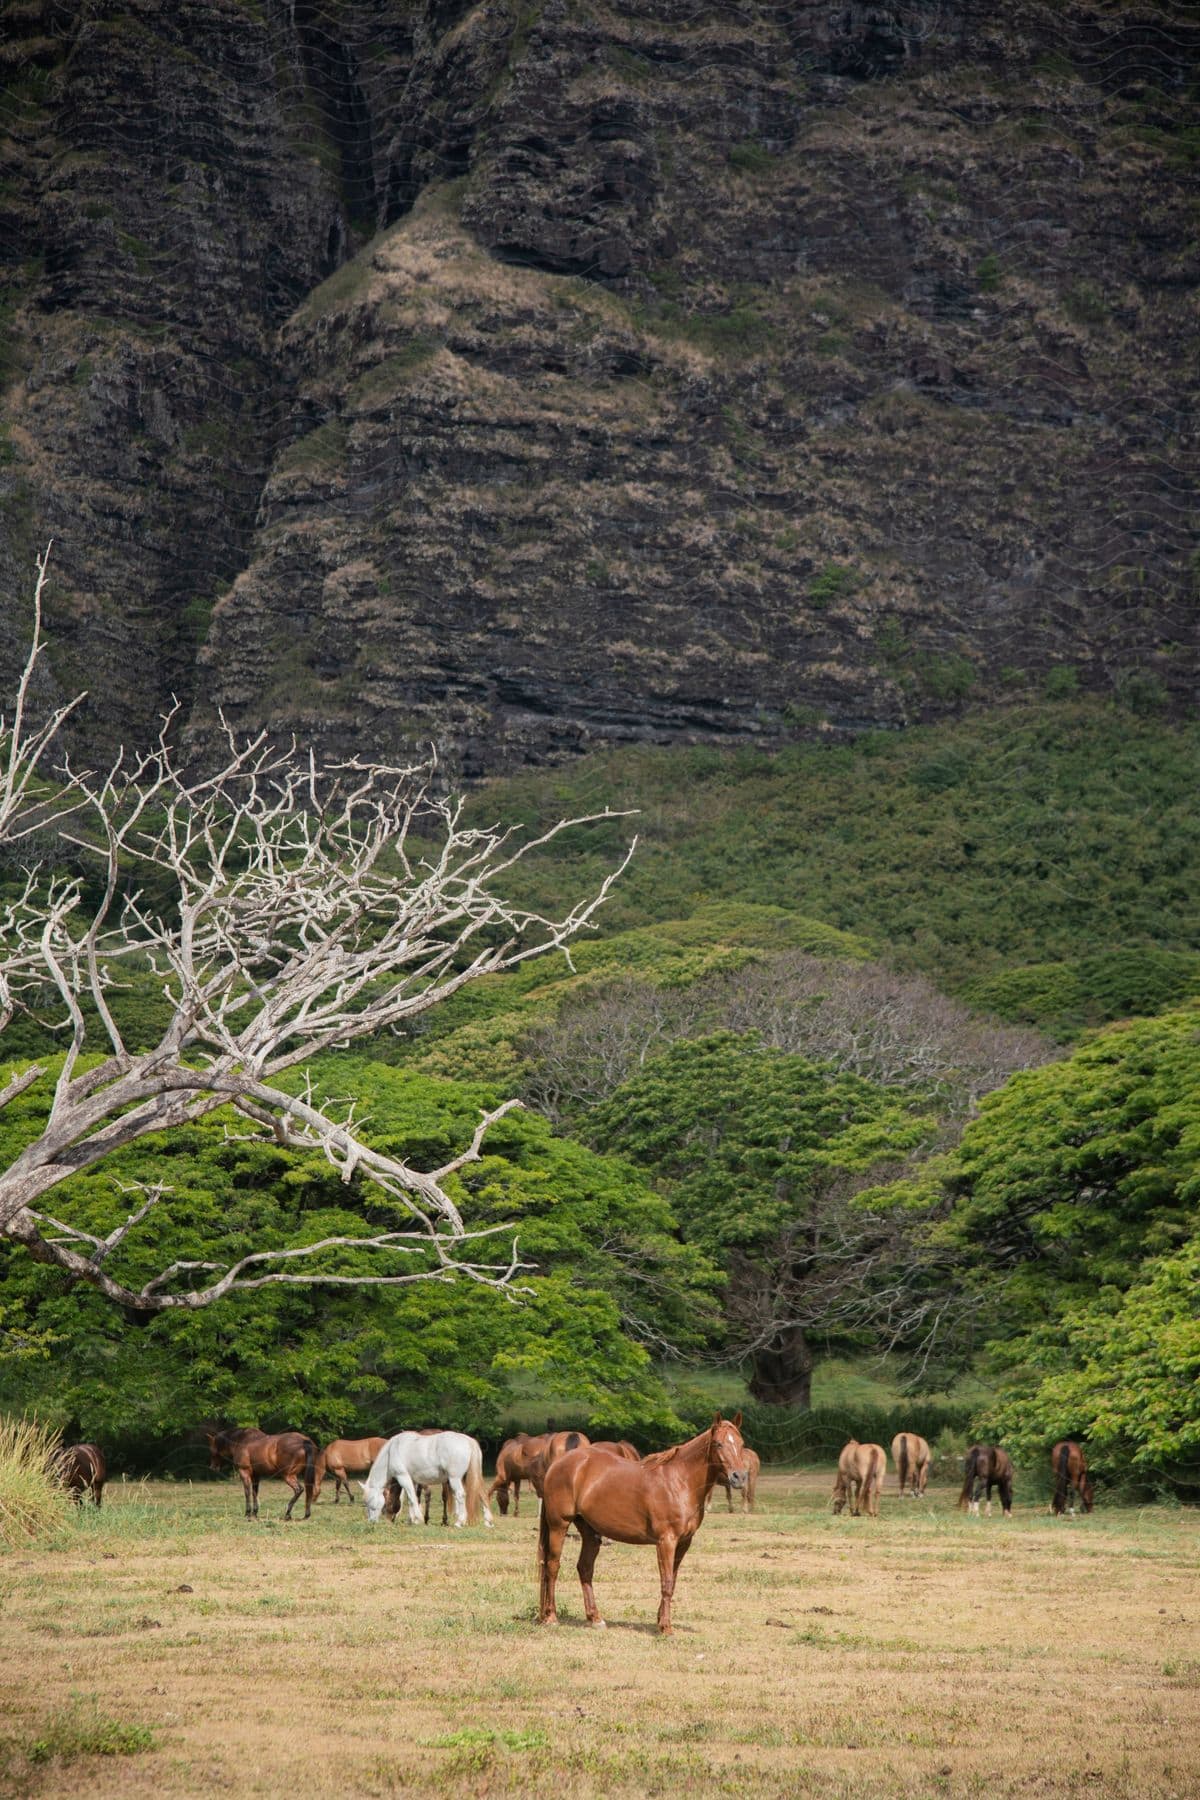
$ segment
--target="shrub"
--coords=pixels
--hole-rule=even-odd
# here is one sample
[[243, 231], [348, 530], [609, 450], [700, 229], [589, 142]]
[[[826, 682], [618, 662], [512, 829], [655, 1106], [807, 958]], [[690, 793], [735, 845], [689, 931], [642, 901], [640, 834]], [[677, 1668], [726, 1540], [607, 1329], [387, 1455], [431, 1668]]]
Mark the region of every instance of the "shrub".
[[857, 585], [857, 577], [854, 570], [845, 565], [830, 561], [809, 581], [807, 593], [810, 604], [818, 609], [823, 609], [833, 602], [854, 592]]
[[991, 293], [998, 289], [1001, 279], [1001, 269], [998, 257], [993, 253], [988, 253], [977, 266], [976, 276], [980, 292]]
[[774, 159], [770, 151], [764, 145], [752, 140], [734, 144], [728, 152], [728, 163], [739, 170], [750, 173], [760, 173], [771, 167]]
[[1042, 683], [1044, 696], [1049, 699], [1064, 699], [1072, 697], [1079, 691], [1078, 671], [1072, 665], [1061, 665], [1047, 671]]
[[47, 1472], [48, 1461], [59, 1442], [59, 1433], [33, 1419], [0, 1416], [0, 1541], [13, 1546], [49, 1532], [61, 1525], [67, 1516], [69, 1503], [64, 1491]]

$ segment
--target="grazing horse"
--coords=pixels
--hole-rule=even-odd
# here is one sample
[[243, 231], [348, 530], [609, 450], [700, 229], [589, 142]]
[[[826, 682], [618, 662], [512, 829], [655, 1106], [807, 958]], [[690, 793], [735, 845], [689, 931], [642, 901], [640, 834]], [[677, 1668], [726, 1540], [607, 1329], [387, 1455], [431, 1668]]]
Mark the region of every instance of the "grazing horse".
[[[742, 1510], [751, 1512], [755, 1511], [755, 1503], [757, 1483], [761, 1468], [761, 1461], [757, 1453], [747, 1446], [745, 1452], [747, 1479], [740, 1490], [742, 1497]], [[727, 1511], [733, 1512], [732, 1495], [732, 1485], [727, 1481], [718, 1482], [714, 1481], [713, 1485], [722, 1485], [725, 1489], [727, 1497]], [[706, 1492], [706, 1507], [709, 1496]]]
[[519, 1515], [519, 1503], [521, 1483], [524, 1479], [532, 1485], [537, 1461], [549, 1440], [546, 1434], [531, 1436], [523, 1432], [504, 1442], [496, 1459], [496, 1475], [487, 1497], [495, 1497], [502, 1515], [507, 1515], [510, 1489], [514, 1498], [514, 1517]]
[[452, 1431], [404, 1431], [389, 1439], [374, 1460], [366, 1482], [361, 1482], [368, 1521], [375, 1524], [385, 1510], [389, 1481], [395, 1480], [408, 1502], [412, 1520], [420, 1514], [417, 1488], [448, 1482], [455, 1501], [455, 1527], [478, 1523], [481, 1515], [486, 1526], [493, 1523], [485, 1495], [482, 1472], [482, 1451], [477, 1441], [466, 1434]]
[[59, 1448], [52, 1455], [49, 1466], [53, 1478], [72, 1495], [77, 1505], [81, 1505], [85, 1493], [90, 1492], [97, 1509], [102, 1505], [102, 1494], [107, 1474], [104, 1456], [96, 1444], [88, 1442]]
[[547, 1468], [539, 1526], [540, 1624], [557, 1624], [555, 1589], [566, 1532], [573, 1523], [584, 1541], [577, 1566], [588, 1625], [603, 1627], [591, 1583], [597, 1555], [604, 1538], [635, 1545], [656, 1544], [661, 1592], [657, 1626], [664, 1635], [671, 1632], [671, 1602], [679, 1567], [703, 1519], [705, 1496], [717, 1479], [741, 1488], [746, 1478], [744, 1446], [740, 1434], [741, 1413], [725, 1422], [718, 1412], [710, 1429], [685, 1443], [654, 1454], [634, 1464], [589, 1447], [562, 1455]]
[[546, 1474], [555, 1460], [578, 1449], [590, 1447], [590, 1440], [585, 1433], [574, 1431], [557, 1431], [545, 1435], [541, 1448], [533, 1460], [531, 1481], [540, 1499], [543, 1495]]
[[[1076, 1490], [1084, 1512], [1091, 1513], [1093, 1506], [1093, 1489], [1085, 1456], [1081, 1447], [1073, 1441], [1063, 1440], [1056, 1444], [1051, 1453], [1051, 1465], [1055, 1480], [1052, 1509], [1055, 1516], [1060, 1516], [1067, 1508], [1071, 1489]], [[1073, 1505], [1069, 1512], [1075, 1513]]]
[[286, 1521], [291, 1519], [294, 1506], [301, 1493], [305, 1494], [305, 1520], [311, 1516], [317, 1448], [312, 1439], [294, 1430], [270, 1435], [256, 1428], [224, 1430], [205, 1434], [210, 1448], [210, 1469], [219, 1470], [226, 1461], [238, 1471], [244, 1488], [247, 1518], [258, 1516], [258, 1488], [262, 1476], [279, 1476], [293, 1491], [284, 1515]]
[[839, 1515], [849, 1497], [851, 1516], [856, 1517], [864, 1512], [871, 1517], [878, 1517], [879, 1499], [886, 1471], [886, 1454], [881, 1446], [850, 1440], [844, 1447], [839, 1458], [837, 1474], [832, 1497], [832, 1510]]
[[892, 1456], [897, 1468], [900, 1496], [911, 1490], [912, 1497], [925, 1498], [931, 1454], [929, 1445], [923, 1437], [911, 1432], [900, 1432], [893, 1438], [891, 1448]]
[[353, 1486], [349, 1477], [367, 1472], [378, 1453], [387, 1441], [386, 1437], [381, 1436], [358, 1440], [333, 1440], [320, 1451], [315, 1464], [313, 1498], [318, 1499], [326, 1472], [335, 1474], [335, 1505], [340, 1504], [340, 1488], [345, 1485], [349, 1500], [353, 1503]]
[[965, 1477], [958, 1506], [967, 1510], [973, 1515], [978, 1516], [980, 1495], [986, 1487], [985, 1516], [990, 1516], [992, 1488], [998, 1488], [1004, 1517], [1012, 1517], [1013, 1465], [1007, 1452], [997, 1447], [977, 1444], [970, 1448], [965, 1458]]

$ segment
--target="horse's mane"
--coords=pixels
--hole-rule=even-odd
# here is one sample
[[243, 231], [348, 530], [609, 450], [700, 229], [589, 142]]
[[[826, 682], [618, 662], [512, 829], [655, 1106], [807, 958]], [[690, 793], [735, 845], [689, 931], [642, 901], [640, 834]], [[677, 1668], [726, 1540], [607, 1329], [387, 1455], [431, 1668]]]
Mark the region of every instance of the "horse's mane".
[[642, 1460], [645, 1466], [660, 1466], [670, 1461], [678, 1455], [681, 1446], [676, 1445], [659, 1452], [647, 1454]]

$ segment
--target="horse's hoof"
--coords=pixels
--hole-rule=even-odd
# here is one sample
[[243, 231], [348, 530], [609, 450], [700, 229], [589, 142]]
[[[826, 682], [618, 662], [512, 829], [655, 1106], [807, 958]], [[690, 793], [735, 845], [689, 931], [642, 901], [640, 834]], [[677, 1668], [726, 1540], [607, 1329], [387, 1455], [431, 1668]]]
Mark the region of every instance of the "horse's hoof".
[[593, 1629], [606, 1629], [606, 1621], [601, 1617], [597, 1617], [587, 1622]]
[[539, 1625], [546, 1627], [557, 1626], [559, 1622], [556, 1615], [547, 1616], [538, 1620]]

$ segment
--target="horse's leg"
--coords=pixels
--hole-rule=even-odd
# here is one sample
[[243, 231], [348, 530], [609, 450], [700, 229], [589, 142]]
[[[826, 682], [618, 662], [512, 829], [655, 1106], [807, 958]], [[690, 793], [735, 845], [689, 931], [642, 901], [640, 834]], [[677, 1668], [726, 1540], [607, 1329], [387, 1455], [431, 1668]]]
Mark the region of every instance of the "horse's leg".
[[[443, 1480], [442, 1487], [442, 1495], [443, 1509], [442, 1528], [448, 1528], [448, 1508], [450, 1493], [449, 1484]], [[484, 1503], [484, 1511], [487, 1522], [491, 1524], [491, 1516], [485, 1499]]]
[[460, 1477], [451, 1474], [449, 1478], [449, 1485], [453, 1494], [455, 1515], [454, 1520], [455, 1529], [465, 1526], [467, 1513], [465, 1487]]
[[671, 1612], [671, 1601], [674, 1590], [677, 1564], [677, 1552], [679, 1541], [671, 1533], [657, 1540], [657, 1549], [661, 1595], [657, 1621], [660, 1632], [665, 1635], [672, 1634]]
[[252, 1476], [248, 1468], [239, 1467], [238, 1472], [243, 1484], [245, 1499], [245, 1516], [250, 1519], [257, 1511], [257, 1482]]
[[999, 1483], [999, 1488], [1003, 1514], [1005, 1518], [1012, 1518], [1012, 1487], [1011, 1478], [1006, 1477]]
[[303, 1491], [303, 1485], [294, 1472], [283, 1472], [282, 1478], [292, 1491], [292, 1497], [286, 1509], [284, 1517], [285, 1521], [291, 1521], [293, 1507]]
[[733, 1509], [732, 1498], [732, 1488], [727, 1478], [723, 1484], [726, 1492], [727, 1500], [727, 1511], [732, 1513]]
[[582, 1542], [582, 1546], [577, 1566], [577, 1570], [581, 1584], [585, 1613], [589, 1625], [600, 1628], [605, 1628], [605, 1622], [599, 1613], [594, 1594], [592, 1579], [596, 1559], [602, 1540], [587, 1523], [580, 1518], [577, 1522]]
[[542, 1517], [539, 1521], [542, 1554], [540, 1588], [539, 1624], [548, 1625], [557, 1625], [555, 1590], [567, 1528], [566, 1523], [550, 1527]]
[[421, 1517], [421, 1510], [419, 1498], [410, 1475], [405, 1469], [397, 1478], [409, 1508], [409, 1524], [416, 1522]]
[[519, 1517], [519, 1505], [520, 1497], [521, 1477], [517, 1476], [513, 1484], [514, 1492], [514, 1517]]

